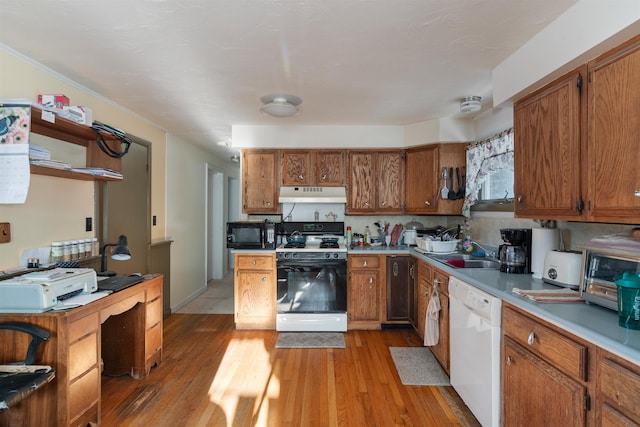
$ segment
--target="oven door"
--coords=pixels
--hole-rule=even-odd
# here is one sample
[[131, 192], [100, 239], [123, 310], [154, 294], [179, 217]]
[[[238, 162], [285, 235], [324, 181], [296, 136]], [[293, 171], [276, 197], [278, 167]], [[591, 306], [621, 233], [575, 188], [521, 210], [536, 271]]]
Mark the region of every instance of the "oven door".
[[347, 313], [347, 267], [346, 260], [321, 260], [317, 261], [277, 261], [277, 292], [276, 309], [278, 313]]

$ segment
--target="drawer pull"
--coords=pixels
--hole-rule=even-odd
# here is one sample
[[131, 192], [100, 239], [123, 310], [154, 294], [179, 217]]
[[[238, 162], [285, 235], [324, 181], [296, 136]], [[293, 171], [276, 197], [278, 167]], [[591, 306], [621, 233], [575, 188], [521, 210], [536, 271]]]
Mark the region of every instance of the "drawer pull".
[[323, 181], [327, 179], [327, 175], [325, 173], [323, 176], [322, 174], [322, 179]]
[[431, 204], [429, 200], [427, 200], [424, 202], [426, 206], [431, 206]]
[[511, 365], [513, 361], [513, 360], [512, 356], [507, 356], [506, 362], [507, 366], [511, 366]]
[[441, 284], [441, 281], [438, 279], [434, 279], [433, 283], [436, 287], [437, 286]]
[[254, 259], [252, 262], [253, 265], [256, 265], [257, 263], [256, 259], [255, 261]]
[[264, 276], [261, 280], [263, 283], [266, 282], [267, 278], [265, 277]]
[[367, 267], [368, 264], [366, 259], [365, 261], [364, 259], [363, 263], [363, 267]]
[[372, 284], [373, 282], [373, 277], [370, 277], [369, 279], [369, 283]]
[[298, 178], [301, 182], [302, 181], [304, 180], [304, 175], [299, 175]]
[[533, 345], [535, 340], [535, 333], [533, 332], [531, 332], [528, 337], [527, 342], [529, 345]]

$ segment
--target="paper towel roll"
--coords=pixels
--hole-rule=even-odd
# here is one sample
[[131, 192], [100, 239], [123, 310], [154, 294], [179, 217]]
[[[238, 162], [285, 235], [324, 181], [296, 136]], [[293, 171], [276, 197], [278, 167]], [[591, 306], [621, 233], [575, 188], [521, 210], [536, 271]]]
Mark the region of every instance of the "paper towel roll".
[[541, 228], [534, 228], [532, 231], [532, 243], [531, 266], [532, 274], [534, 278], [542, 278], [546, 254], [551, 250], [555, 249], [559, 249], [559, 229]]

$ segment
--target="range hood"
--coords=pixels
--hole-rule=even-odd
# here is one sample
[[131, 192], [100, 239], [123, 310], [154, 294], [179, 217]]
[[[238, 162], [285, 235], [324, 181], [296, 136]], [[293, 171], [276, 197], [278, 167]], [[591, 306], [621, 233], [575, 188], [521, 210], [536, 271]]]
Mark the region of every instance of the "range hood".
[[302, 186], [285, 186], [280, 188], [279, 199], [279, 203], [346, 203], [346, 187], [324, 187]]

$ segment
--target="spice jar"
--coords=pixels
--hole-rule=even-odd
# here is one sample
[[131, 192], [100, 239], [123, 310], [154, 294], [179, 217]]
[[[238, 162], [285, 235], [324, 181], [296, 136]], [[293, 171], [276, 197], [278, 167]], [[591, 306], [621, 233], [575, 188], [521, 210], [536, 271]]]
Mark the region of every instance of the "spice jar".
[[63, 260], [63, 243], [61, 242], [56, 241], [51, 243], [51, 249], [50, 254], [51, 262], [54, 263], [62, 262]]
[[77, 261], [79, 256], [78, 247], [78, 241], [76, 240], [72, 240], [71, 242], [70, 257], [72, 261]]
[[64, 241], [63, 244], [63, 262], [67, 262], [71, 261], [71, 242], [69, 241]]

